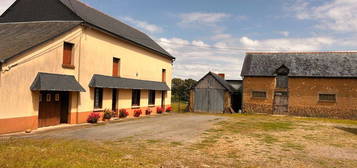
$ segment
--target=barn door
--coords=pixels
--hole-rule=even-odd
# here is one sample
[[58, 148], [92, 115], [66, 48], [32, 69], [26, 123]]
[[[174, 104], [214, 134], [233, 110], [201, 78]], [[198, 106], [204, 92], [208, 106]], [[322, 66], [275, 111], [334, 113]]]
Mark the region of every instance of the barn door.
[[195, 111], [200, 112], [201, 112], [222, 113], [224, 109], [224, 90], [218, 89], [208, 89], [206, 88], [202, 89], [196, 88], [195, 91], [195, 100], [194, 107]]
[[67, 122], [68, 112], [68, 95], [60, 92], [41, 92], [40, 95], [39, 111], [38, 122], [38, 126], [40, 127], [44, 127], [58, 125], [62, 122]]
[[208, 112], [213, 113], [222, 113], [224, 110], [224, 90], [220, 89], [207, 89], [208, 91]]
[[288, 113], [288, 92], [275, 92], [274, 101], [274, 114], [285, 115]]

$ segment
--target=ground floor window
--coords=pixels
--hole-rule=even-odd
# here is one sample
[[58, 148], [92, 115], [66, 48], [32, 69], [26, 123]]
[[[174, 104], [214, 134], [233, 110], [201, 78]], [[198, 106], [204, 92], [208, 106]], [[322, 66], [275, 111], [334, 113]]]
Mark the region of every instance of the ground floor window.
[[141, 94], [140, 90], [132, 90], [132, 106], [140, 106], [140, 92]]
[[102, 108], [103, 96], [103, 89], [101, 88], [95, 88], [94, 97], [94, 108], [98, 109]]
[[264, 91], [253, 91], [252, 93], [252, 97], [255, 98], [266, 98], [266, 92]]
[[336, 102], [336, 94], [319, 94], [319, 101], [325, 101], [332, 102]]
[[151, 105], [155, 105], [155, 90], [150, 90], [149, 93], [149, 100], [148, 104]]

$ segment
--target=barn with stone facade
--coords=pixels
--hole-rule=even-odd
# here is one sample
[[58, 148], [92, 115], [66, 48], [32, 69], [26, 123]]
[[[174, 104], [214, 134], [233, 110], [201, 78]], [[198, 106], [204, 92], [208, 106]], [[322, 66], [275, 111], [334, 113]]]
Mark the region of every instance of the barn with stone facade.
[[247, 53], [244, 63], [241, 75], [243, 78], [243, 112], [250, 113], [261, 113], [291, 115], [314, 117], [322, 117], [352, 119], [357, 119], [357, 52], [297, 52], [295, 53], [287, 52], [277, 53]]

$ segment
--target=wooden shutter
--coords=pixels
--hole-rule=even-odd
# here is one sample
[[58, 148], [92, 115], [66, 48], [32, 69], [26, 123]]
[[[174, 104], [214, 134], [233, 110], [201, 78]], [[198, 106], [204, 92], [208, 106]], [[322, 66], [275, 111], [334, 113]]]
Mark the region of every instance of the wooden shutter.
[[69, 43], [64, 43], [63, 59], [63, 65], [72, 65], [72, 56], [73, 44]]
[[119, 77], [120, 75], [120, 59], [116, 58], [113, 58], [113, 76], [115, 77]]
[[166, 82], [166, 69], [162, 69], [162, 82]]

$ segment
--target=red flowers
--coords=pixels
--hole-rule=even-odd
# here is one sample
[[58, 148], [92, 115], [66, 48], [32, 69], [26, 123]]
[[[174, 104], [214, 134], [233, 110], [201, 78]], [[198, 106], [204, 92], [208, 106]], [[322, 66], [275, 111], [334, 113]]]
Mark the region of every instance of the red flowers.
[[157, 107], [157, 114], [162, 114], [164, 110], [162, 107]]
[[87, 121], [89, 123], [97, 123], [100, 117], [100, 114], [95, 112], [92, 113], [88, 116]]
[[167, 106], [166, 112], [171, 112], [172, 111], [172, 107], [170, 105], [168, 108]]
[[126, 109], [120, 109], [119, 112], [119, 118], [126, 118], [129, 114]]
[[152, 110], [150, 109], [148, 109], [144, 112], [146, 112], [146, 115], [150, 115], [152, 112]]
[[142, 115], [142, 110], [140, 109], [136, 110], [134, 110], [134, 117], [140, 117], [141, 113]]

